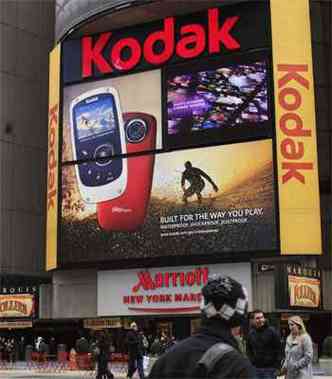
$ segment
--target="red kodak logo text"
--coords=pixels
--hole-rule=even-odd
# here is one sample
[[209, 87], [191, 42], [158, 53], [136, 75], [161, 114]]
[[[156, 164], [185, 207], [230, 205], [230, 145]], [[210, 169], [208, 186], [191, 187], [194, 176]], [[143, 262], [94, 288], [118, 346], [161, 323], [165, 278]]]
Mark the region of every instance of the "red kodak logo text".
[[302, 101], [301, 91], [309, 91], [309, 82], [304, 76], [308, 69], [308, 65], [283, 64], [279, 64], [278, 67], [279, 78], [278, 83], [278, 102], [284, 112], [278, 121], [280, 130], [283, 135], [280, 145], [281, 156], [285, 159], [281, 161], [283, 173], [282, 178], [282, 183], [284, 184], [291, 180], [305, 184], [305, 170], [313, 170], [313, 163], [304, 161], [302, 159], [305, 153], [305, 139], [312, 136], [312, 132], [304, 123], [299, 111], [301, 109]]
[[55, 207], [56, 197], [57, 192], [56, 183], [57, 158], [56, 153], [57, 155], [56, 148], [57, 137], [58, 115], [58, 105], [54, 105], [49, 111], [49, 125], [48, 160], [48, 183], [47, 206], [47, 211]]
[[[132, 36], [120, 39], [111, 46], [108, 46], [113, 33], [111, 32], [102, 33], [95, 42], [92, 37], [82, 37], [82, 77], [86, 78], [93, 75], [93, 66], [101, 73], [106, 74], [112, 73], [114, 69], [124, 71], [129, 71], [138, 65], [144, 57], [146, 62], [152, 65], [161, 65], [165, 63], [175, 54], [181, 58], [187, 59], [197, 57], [207, 49], [209, 54], [220, 53], [222, 47], [228, 50], [240, 49], [240, 43], [231, 35], [232, 31], [239, 19], [239, 16], [228, 17], [221, 25], [219, 21], [219, 8], [208, 9], [208, 22], [207, 31], [205, 25], [201, 24], [188, 24], [179, 28], [179, 36], [176, 35], [176, 19], [173, 17], [166, 18], [161, 29], [148, 34], [143, 42]], [[155, 46], [162, 44], [162, 49], [157, 52]], [[123, 58], [124, 51], [129, 52], [127, 58]], [[103, 55], [106, 48], [109, 52], [108, 56]]]

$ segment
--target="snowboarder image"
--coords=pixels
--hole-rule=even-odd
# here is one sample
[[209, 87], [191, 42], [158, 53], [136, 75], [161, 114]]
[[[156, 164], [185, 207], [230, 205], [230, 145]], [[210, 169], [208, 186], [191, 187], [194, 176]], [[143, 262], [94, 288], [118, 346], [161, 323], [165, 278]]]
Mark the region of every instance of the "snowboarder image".
[[[181, 184], [183, 191], [183, 201], [186, 205], [188, 202], [188, 198], [196, 194], [199, 203], [203, 202], [202, 201], [202, 197], [201, 193], [205, 186], [205, 182], [203, 178], [207, 180], [212, 186], [214, 191], [218, 193], [218, 187], [210, 177], [202, 170], [196, 167], [193, 167], [191, 162], [187, 161], [185, 164], [185, 171], [182, 173]], [[186, 188], [186, 180], [190, 184], [188, 188]]]

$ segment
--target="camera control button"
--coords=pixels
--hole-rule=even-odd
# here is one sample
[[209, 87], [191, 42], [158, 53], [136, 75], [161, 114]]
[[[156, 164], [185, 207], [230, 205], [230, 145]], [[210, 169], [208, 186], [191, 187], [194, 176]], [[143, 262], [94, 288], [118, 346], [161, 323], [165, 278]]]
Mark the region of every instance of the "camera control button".
[[100, 146], [99, 146], [96, 148], [94, 156], [96, 160], [96, 164], [100, 166], [104, 166], [109, 164], [112, 160], [112, 156], [114, 155], [114, 149], [113, 145], [109, 144], [104, 144]]

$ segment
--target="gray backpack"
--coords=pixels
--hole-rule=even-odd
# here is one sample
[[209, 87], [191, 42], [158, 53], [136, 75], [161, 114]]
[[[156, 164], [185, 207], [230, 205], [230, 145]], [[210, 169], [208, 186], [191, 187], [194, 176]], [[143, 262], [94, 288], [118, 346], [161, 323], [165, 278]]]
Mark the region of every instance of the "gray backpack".
[[224, 343], [216, 343], [208, 349], [197, 363], [197, 368], [196, 370], [199, 378], [208, 378], [212, 372], [216, 365], [223, 356], [228, 353], [235, 350], [231, 345]]

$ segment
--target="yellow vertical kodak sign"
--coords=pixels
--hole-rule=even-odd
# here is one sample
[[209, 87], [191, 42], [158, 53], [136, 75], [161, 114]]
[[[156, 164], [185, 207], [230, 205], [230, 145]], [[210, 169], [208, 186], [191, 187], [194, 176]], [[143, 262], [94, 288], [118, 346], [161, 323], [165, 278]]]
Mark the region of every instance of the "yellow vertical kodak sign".
[[57, 244], [58, 212], [58, 180], [59, 164], [58, 160], [59, 152], [59, 114], [60, 92], [60, 54], [61, 50], [60, 45], [57, 45], [50, 54], [49, 73], [49, 104], [48, 127], [48, 165], [47, 188], [47, 217], [46, 240], [46, 269], [49, 270], [57, 268]]
[[281, 254], [287, 255], [296, 254], [322, 254], [318, 169], [316, 137], [314, 89], [312, 66], [311, 35], [309, 7], [309, 0], [294, 0], [288, 1], [270, 0], [271, 10], [273, 58], [277, 148], [280, 231]]

